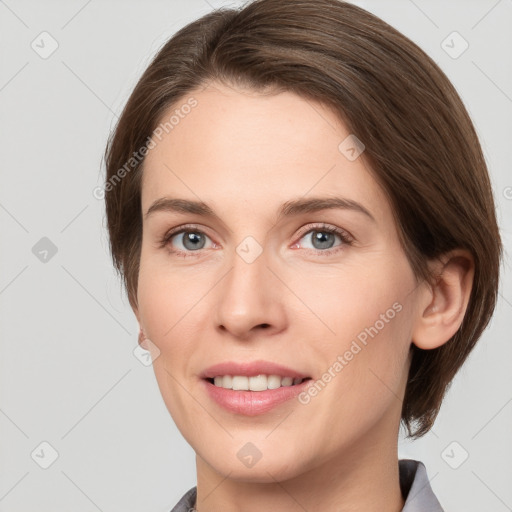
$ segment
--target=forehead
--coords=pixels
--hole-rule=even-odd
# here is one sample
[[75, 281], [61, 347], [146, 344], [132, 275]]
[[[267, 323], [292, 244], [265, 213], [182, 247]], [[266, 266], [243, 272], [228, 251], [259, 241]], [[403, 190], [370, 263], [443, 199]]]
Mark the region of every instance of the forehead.
[[205, 89], [197, 90], [185, 96], [168, 110], [161, 120], [160, 131], [153, 134], [154, 146], [145, 158], [142, 187], [142, 202], [144, 211], [157, 199], [166, 195], [204, 201], [220, 207], [230, 201], [260, 209], [275, 207], [292, 198], [330, 194], [365, 202], [376, 217], [389, 214], [389, 206], [381, 190], [370, 173], [362, 156], [354, 159], [354, 151], [347, 153], [354, 144], [353, 136], [333, 111], [318, 103], [289, 92], [262, 94], [254, 91], [235, 89], [219, 84], [212, 84]]

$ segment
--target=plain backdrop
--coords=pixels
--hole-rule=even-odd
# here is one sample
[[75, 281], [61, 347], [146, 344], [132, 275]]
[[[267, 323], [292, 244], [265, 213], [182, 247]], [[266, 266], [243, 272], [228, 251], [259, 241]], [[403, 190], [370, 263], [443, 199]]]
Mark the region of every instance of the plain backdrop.
[[[103, 182], [102, 156], [106, 139], [138, 78], [160, 46], [182, 26], [217, 7], [240, 3], [209, 0], [153, 0], [147, 1], [79, 0], [57, 1], [1, 0], [0, 5], [0, 248], [0, 512], [102, 512], [168, 511], [196, 481], [194, 453], [178, 432], [161, 398], [152, 369], [136, 357], [137, 324], [110, 262], [102, 201], [95, 199], [92, 190]], [[377, 0], [353, 2], [373, 12], [414, 40], [441, 66], [458, 90], [475, 123], [489, 165], [506, 252], [499, 302], [490, 326], [451, 387], [433, 431], [419, 441], [400, 441], [400, 456], [424, 461], [434, 490], [447, 512], [512, 511], [512, 345], [511, 341], [512, 291], [510, 264], [512, 206], [512, 0]]]

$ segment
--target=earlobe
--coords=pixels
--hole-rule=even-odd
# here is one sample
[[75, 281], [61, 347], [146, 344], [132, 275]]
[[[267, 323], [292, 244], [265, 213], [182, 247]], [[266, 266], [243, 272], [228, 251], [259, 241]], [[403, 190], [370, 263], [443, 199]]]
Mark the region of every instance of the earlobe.
[[142, 327], [141, 322], [140, 316], [137, 308], [133, 307], [132, 308], [132, 309], [136, 317], [137, 321], [139, 325], [138, 342], [141, 347], [145, 349], [146, 349], [145, 344], [146, 336]]
[[424, 286], [419, 297], [417, 319], [413, 332], [412, 341], [418, 348], [427, 350], [437, 348], [448, 342], [457, 331], [462, 323], [467, 307], [471, 293], [474, 275], [474, 261], [472, 255], [468, 251], [460, 249], [446, 254], [433, 264], [436, 277], [435, 281], [430, 287]]
[[146, 344], [145, 342], [147, 338], [142, 327], [140, 327], [138, 337], [138, 342], [141, 347], [147, 350]]

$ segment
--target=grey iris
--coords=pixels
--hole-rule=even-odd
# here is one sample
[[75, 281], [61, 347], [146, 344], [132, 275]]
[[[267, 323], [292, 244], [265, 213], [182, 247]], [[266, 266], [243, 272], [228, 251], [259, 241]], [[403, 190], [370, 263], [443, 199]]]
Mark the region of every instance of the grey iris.
[[183, 238], [183, 243], [184, 247], [190, 250], [199, 249], [203, 248], [205, 242], [204, 235], [199, 233], [190, 232], [188, 233], [184, 233]]
[[313, 246], [317, 249], [326, 249], [332, 247], [334, 240], [334, 234], [329, 232], [321, 231], [314, 231], [312, 234], [313, 242]]

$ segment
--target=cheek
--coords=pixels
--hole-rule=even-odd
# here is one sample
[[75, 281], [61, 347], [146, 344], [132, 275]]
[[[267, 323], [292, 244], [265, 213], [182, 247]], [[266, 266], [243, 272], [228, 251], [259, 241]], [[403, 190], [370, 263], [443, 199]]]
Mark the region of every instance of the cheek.
[[[198, 329], [201, 329], [198, 317], [198, 311], [208, 290], [208, 280], [195, 278], [192, 273], [181, 270], [171, 271], [167, 263], [163, 262], [161, 257], [145, 257], [144, 252], [141, 259], [138, 283], [138, 299], [140, 316], [148, 337], [158, 348], [159, 354], [153, 362], [153, 368], [160, 391], [169, 412], [179, 426], [183, 426], [193, 407], [187, 393], [183, 392], [183, 386], [186, 382], [185, 375], [189, 362], [197, 351], [196, 345]], [[195, 430], [190, 426], [182, 432], [190, 434]], [[200, 415], [199, 409], [196, 414]]]
[[329, 372], [335, 375], [331, 380], [337, 383], [331, 387], [333, 401], [342, 396], [344, 401], [359, 400], [371, 400], [375, 393], [400, 396], [404, 372], [407, 372], [407, 356], [411, 340], [412, 324], [411, 290], [414, 286], [414, 278], [407, 265], [398, 270], [383, 261], [359, 268], [353, 267], [349, 273], [334, 269], [304, 280], [294, 289], [314, 313], [303, 327], [309, 334], [306, 338], [316, 339], [314, 345], [304, 346], [304, 353], [312, 354], [312, 360], [322, 361], [324, 366], [316, 369], [320, 372]]
[[342, 348], [344, 343], [358, 337], [361, 342], [392, 331], [400, 325], [403, 318], [410, 315], [403, 314], [405, 301], [414, 285], [413, 276], [403, 269], [395, 269], [381, 261], [374, 261], [362, 266], [353, 265], [349, 268], [333, 267], [320, 269], [316, 272], [297, 272], [295, 276], [291, 273], [286, 277], [296, 295], [301, 300], [303, 309], [307, 309], [311, 312], [309, 324], [310, 328], [315, 325], [325, 333], [323, 348]]
[[162, 344], [161, 351], [176, 345], [170, 341], [179, 335], [181, 345], [187, 341], [192, 333], [185, 337], [182, 331], [188, 329], [193, 323], [194, 309], [206, 295], [209, 288], [208, 279], [204, 279], [204, 273], [200, 278], [191, 271], [192, 267], [185, 269], [172, 269], [165, 257], [159, 254], [153, 257], [145, 257], [143, 252], [141, 259], [138, 283], [138, 298], [141, 317], [149, 337]]

